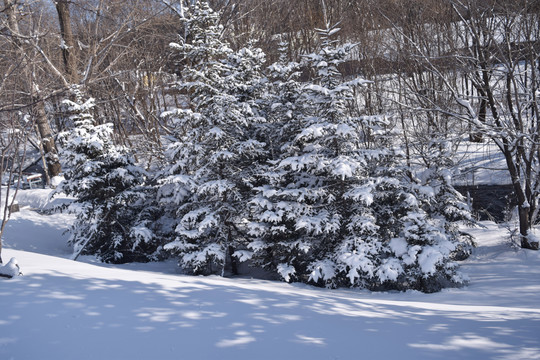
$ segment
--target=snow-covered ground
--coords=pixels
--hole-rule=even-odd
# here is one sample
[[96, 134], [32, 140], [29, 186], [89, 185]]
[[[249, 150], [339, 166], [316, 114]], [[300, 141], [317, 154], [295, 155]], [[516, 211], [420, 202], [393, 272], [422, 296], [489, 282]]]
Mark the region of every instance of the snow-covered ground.
[[69, 260], [70, 250], [65, 244], [67, 236], [63, 232], [72, 220], [69, 215], [41, 215], [31, 209], [47, 207], [45, 192], [38, 190], [22, 191], [19, 201], [23, 210], [13, 214], [6, 230], [2, 255], [5, 262], [16, 256], [24, 275], [13, 279], [0, 279], [0, 359], [315, 359], [540, 359], [540, 252], [526, 251], [513, 247], [507, 239], [505, 230], [492, 223], [485, 223], [488, 229], [473, 229], [479, 245], [474, 255], [461, 266], [471, 279], [470, 286], [459, 289], [448, 289], [436, 294], [408, 293], [374, 293], [356, 290], [329, 290], [300, 285], [241, 278], [193, 277], [178, 275], [174, 262], [117, 266], [100, 264], [87, 257], [78, 262]]
[[490, 185], [511, 184], [511, 180], [504, 156], [494, 143], [490, 142], [478, 143], [472, 143], [464, 140], [459, 146], [454, 156], [454, 160], [458, 162], [459, 166], [460, 172], [453, 180], [455, 185]]

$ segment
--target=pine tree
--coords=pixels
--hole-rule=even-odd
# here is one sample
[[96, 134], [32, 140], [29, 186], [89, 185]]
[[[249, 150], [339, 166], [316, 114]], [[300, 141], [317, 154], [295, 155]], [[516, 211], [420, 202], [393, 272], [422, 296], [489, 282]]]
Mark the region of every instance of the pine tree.
[[278, 61], [268, 67], [267, 71], [270, 83], [269, 84], [268, 93], [264, 100], [266, 109], [265, 112], [267, 119], [267, 129], [265, 132], [269, 147], [271, 161], [280, 158], [283, 151], [287, 148], [287, 144], [282, 143], [284, 139], [292, 139], [301, 127], [302, 112], [299, 98], [301, 94], [302, 83], [298, 80], [301, 75], [301, 64], [294, 61], [289, 61], [287, 56], [288, 44], [286, 41], [280, 41], [278, 45], [278, 50], [280, 55]]
[[219, 16], [204, 2], [196, 2], [185, 16], [185, 36], [179, 44], [172, 44], [173, 49], [180, 54], [184, 61], [178, 88], [185, 93], [189, 107], [170, 111], [163, 115], [175, 121], [177, 127], [176, 138], [169, 148], [168, 154], [171, 163], [162, 182], [161, 201], [177, 206], [175, 213], [177, 220], [176, 239], [165, 247], [180, 257], [180, 264], [186, 272], [201, 274], [223, 273], [228, 264], [235, 271], [232, 255], [242, 240], [242, 215], [245, 211], [246, 195], [250, 190], [249, 180], [250, 164], [262, 153], [264, 144], [251, 137], [253, 122], [262, 122], [256, 101], [263, 81], [258, 73], [265, 59], [260, 50], [249, 48], [234, 52], [220, 38], [222, 28], [218, 24]]
[[296, 101], [295, 118], [289, 121], [294, 124], [277, 142], [281, 145], [278, 157], [261, 177], [264, 181], [251, 201], [253, 220], [250, 224], [250, 233], [255, 239], [249, 244], [252, 254], [246, 254], [257, 264], [276, 272], [286, 281], [303, 281], [331, 287], [352, 286], [373, 289], [416, 289], [430, 292], [444, 286], [463, 282], [450, 258], [458, 243], [441, 222], [408, 179], [401, 151], [395, 148], [385, 118], [380, 116], [353, 116], [351, 112], [355, 88], [365, 83], [363, 79], [343, 80], [338, 68], [352, 48], [349, 44], [341, 46], [331, 37], [340, 29], [329, 26], [319, 32], [322, 40], [320, 52], [306, 56], [307, 63], [313, 74], [314, 82], [304, 84]]
[[296, 271], [292, 263], [299, 267], [302, 261], [295, 261], [305, 253], [300, 242], [290, 241], [280, 241], [292, 234], [287, 227], [281, 225], [273, 226], [273, 222], [277, 220], [276, 212], [283, 212], [276, 208], [277, 204], [285, 206], [275, 195], [275, 191], [283, 185], [286, 172], [278, 168], [279, 160], [288, 156], [295, 136], [303, 126], [300, 99], [302, 85], [298, 79], [301, 73], [301, 64], [288, 61], [286, 51], [288, 47], [286, 41], [280, 41], [279, 46], [280, 57], [278, 61], [267, 68], [269, 81], [268, 92], [263, 100], [267, 122], [260, 126], [259, 133], [265, 140], [267, 152], [267, 158], [265, 162], [261, 162], [256, 170], [254, 186], [255, 195], [251, 199], [249, 204], [251, 221], [248, 226], [248, 232], [251, 240], [248, 245], [249, 249], [239, 253], [241, 260], [250, 260], [252, 266], [281, 273], [283, 278], [288, 281], [297, 278], [293, 276]]
[[149, 210], [144, 210], [147, 198], [144, 183], [146, 172], [137, 166], [125, 147], [115, 145], [113, 141], [113, 125], [109, 123], [100, 125], [96, 124], [92, 112], [95, 105], [92, 98], [83, 102], [81, 94], [76, 88], [76, 101], [65, 100], [63, 103], [75, 125], [73, 129], [60, 135], [62, 150], [61, 154], [65, 164], [65, 180], [56, 188], [55, 193], [64, 193], [76, 198], [68, 208], [78, 216], [71, 229], [70, 243], [74, 246], [75, 259], [81, 254], [97, 255], [102, 261], [119, 263], [133, 261], [146, 261], [153, 258], [158, 247], [158, 243], [151, 228], [153, 218]]
[[[258, 262], [264, 264], [266, 268], [277, 271], [284, 280], [307, 280], [314, 261], [333, 248], [341, 237], [344, 224], [342, 194], [346, 192], [350, 182], [355, 182], [362, 171], [363, 159], [358, 151], [359, 134], [355, 120], [348, 112], [346, 102], [352, 98], [353, 88], [361, 84], [363, 80], [341, 81], [337, 67], [345, 58], [351, 46], [338, 47], [330, 37], [338, 30], [332, 27], [322, 31], [323, 43], [320, 52], [307, 57], [308, 63], [316, 72], [316, 84], [304, 84], [297, 94], [293, 81], [294, 67], [274, 66], [289, 78], [283, 84], [285, 101], [276, 101], [275, 109], [279, 109], [289, 103], [285, 116], [291, 118], [282, 120], [284, 126], [279, 143], [279, 157], [265, 174], [266, 183], [258, 188], [258, 192], [251, 202], [255, 221], [251, 223], [251, 232], [256, 238], [250, 245]], [[334, 271], [326, 267], [326, 271], [329, 275]]]
[[457, 242], [457, 247], [452, 253], [452, 257], [458, 260], [463, 260], [470, 255], [474, 246], [473, 237], [459, 229], [458, 224], [463, 223], [473, 227], [476, 223], [463, 197], [452, 185], [452, 178], [457, 167], [452, 156], [454, 152], [449, 141], [433, 139], [428, 145], [423, 157], [425, 165], [421, 171], [417, 171], [412, 185], [422, 202], [423, 209], [439, 222], [439, 226], [444, 228], [446, 233]]

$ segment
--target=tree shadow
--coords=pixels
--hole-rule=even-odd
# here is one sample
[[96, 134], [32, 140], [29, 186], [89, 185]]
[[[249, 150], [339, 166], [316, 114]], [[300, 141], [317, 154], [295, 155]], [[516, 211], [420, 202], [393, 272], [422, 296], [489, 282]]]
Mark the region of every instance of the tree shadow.
[[90, 277], [56, 271], [0, 282], [0, 357], [5, 358], [29, 359], [40, 358], [189, 359], [241, 358], [266, 359], [289, 358], [340, 359], [360, 358], [373, 359], [402, 358], [535, 359], [540, 350], [536, 337], [540, 324], [540, 310], [462, 305], [449, 305], [438, 301], [445, 294], [376, 294], [356, 291], [315, 289], [304, 285], [292, 285], [258, 280], [179, 276], [144, 272], [131, 272], [109, 280], [96, 266], [96, 277]]

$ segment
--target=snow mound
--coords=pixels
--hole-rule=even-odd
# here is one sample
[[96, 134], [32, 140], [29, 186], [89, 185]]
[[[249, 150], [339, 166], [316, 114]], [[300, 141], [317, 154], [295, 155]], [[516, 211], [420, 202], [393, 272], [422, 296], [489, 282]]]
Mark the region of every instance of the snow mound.
[[32, 208], [43, 211], [51, 210], [65, 204], [72, 202], [73, 198], [62, 195], [57, 195], [53, 198], [51, 198], [51, 189], [30, 189], [26, 190], [20, 190], [17, 195], [17, 199], [18, 203], [22, 206], [28, 206]]
[[9, 262], [5, 265], [1, 266], [0, 264], [0, 276], [12, 278], [11, 277], [22, 275], [18, 264], [16, 258], [11, 258]]

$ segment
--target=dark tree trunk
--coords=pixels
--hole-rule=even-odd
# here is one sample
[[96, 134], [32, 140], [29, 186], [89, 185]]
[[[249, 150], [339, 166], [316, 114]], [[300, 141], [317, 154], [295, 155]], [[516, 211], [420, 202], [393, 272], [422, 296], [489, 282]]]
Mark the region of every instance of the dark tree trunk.
[[230, 263], [230, 270], [232, 275], [238, 275], [238, 271], [237, 262], [234, 256], [233, 255], [235, 251], [233, 247], [232, 246], [228, 246], [228, 256]]
[[[480, 104], [480, 105], [478, 116], [478, 120], [482, 123], [486, 123], [487, 102], [484, 97], [483, 99], [482, 97]], [[470, 134], [469, 138], [471, 142], [480, 143], [483, 141], [483, 136], [482, 132], [478, 131], [475, 131]]]
[[503, 152], [505, 156], [506, 162], [510, 173], [515, 194], [517, 199], [519, 220], [520, 240], [522, 248], [538, 250], [538, 243], [529, 241], [529, 234], [531, 227], [531, 208], [525, 192], [521, 183], [517, 167], [513, 159], [511, 151], [509, 149], [506, 143]]
[[531, 249], [538, 249], [538, 247], [531, 243], [528, 238], [530, 227], [529, 208], [520, 205], [518, 209], [519, 217], [520, 234], [521, 246], [522, 248]]
[[62, 53], [65, 70], [71, 84], [77, 84], [79, 80], [76, 57], [76, 46], [71, 25], [71, 18], [68, 0], [57, 0], [55, 2], [58, 15], [61, 34], [63, 42]]

